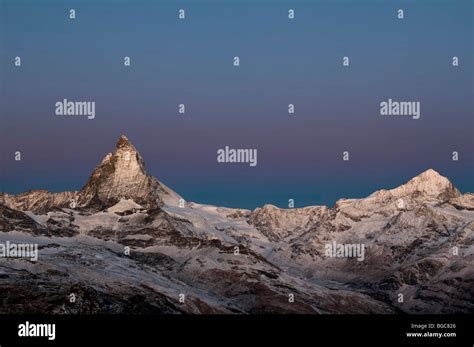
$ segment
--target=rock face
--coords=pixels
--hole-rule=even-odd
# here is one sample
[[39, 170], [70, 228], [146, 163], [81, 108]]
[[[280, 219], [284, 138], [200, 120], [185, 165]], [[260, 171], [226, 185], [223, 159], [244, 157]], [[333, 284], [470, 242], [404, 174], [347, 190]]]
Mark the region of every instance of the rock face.
[[[141, 156], [126, 137], [121, 136], [113, 153], [109, 153], [95, 170], [81, 191], [56, 193], [38, 190], [16, 195], [0, 194], [0, 242], [39, 243], [40, 250], [37, 263], [22, 258], [0, 259], [0, 291], [7, 294], [0, 303], [0, 313], [336, 313], [474, 313], [474, 194], [460, 194], [447, 178], [430, 169], [394, 189], [378, 191], [363, 199], [341, 199], [331, 208], [324, 206], [284, 209], [266, 205], [253, 211], [218, 207], [194, 203], [178, 204], [180, 196], [146, 173]], [[364, 246], [359, 258], [327, 252], [327, 245]], [[82, 298], [74, 306], [64, 300], [72, 291]], [[179, 293], [186, 293], [186, 303], [178, 303]], [[400, 292], [405, 296], [403, 304], [397, 301]], [[130, 254], [124, 254], [124, 246], [131, 249]], [[294, 295], [294, 303], [288, 300], [290, 294]]]
[[291, 209], [281, 209], [271, 205], [266, 205], [261, 208], [257, 208], [254, 212], [249, 215], [249, 223], [254, 226], [271, 241], [278, 241], [295, 238], [310, 230], [325, 216], [328, 214], [328, 208], [324, 206], [315, 206], [303, 208]]
[[0, 193], [0, 201], [1, 203], [14, 209], [26, 211], [34, 211], [39, 213], [43, 213], [58, 208], [66, 208], [74, 206], [74, 201], [76, 201], [78, 196], [78, 192], [63, 192], [55, 193], [44, 190], [33, 190], [21, 194], [15, 195]]
[[118, 140], [115, 151], [106, 155], [100, 164], [94, 171], [86, 184], [79, 193], [79, 199], [78, 204], [81, 208], [91, 206], [100, 209], [106, 208], [114, 205], [122, 199], [132, 199], [137, 203], [146, 207], [156, 207], [164, 205], [162, 195], [169, 195], [156, 178], [147, 175], [142, 158], [136, 149], [123, 134]]

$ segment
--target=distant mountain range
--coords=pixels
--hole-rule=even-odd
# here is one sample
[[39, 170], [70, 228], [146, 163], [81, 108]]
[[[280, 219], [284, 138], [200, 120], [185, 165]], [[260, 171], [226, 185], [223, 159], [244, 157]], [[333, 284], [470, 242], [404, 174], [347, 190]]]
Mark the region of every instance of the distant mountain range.
[[121, 136], [114, 152], [107, 154], [80, 191], [54, 193], [43, 190], [35, 190], [16, 195], [0, 193], [0, 243], [11, 242], [40, 245], [37, 262], [24, 258], [0, 258], [0, 289], [5, 295], [0, 302], [0, 313], [312, 313], [474, 313], [474, 194], [462, 194], [446, 179], [431, 168], [397, 188], [378, 191], [363, 199], [341, 199], [333, 207], [321, 206], [281, 209], [269, 204], [251, 211], [185, 202], [181, 196], [147, 173], [141, 155], [125, 136]]

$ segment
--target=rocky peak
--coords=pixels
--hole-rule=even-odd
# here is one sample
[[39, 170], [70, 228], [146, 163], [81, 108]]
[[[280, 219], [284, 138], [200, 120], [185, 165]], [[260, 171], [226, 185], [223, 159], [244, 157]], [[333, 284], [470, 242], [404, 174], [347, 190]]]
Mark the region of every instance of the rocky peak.
[[154, 207], [163, 205], [162, 195], [169, 195], [168, 189], [161, 185], [156, 178], [147, 175], [144, 162], [142, 158], [136, 149], [126, 136], [121, 135], [117, 143], [115, 151], [106, 155], [102, 161], [93, 172], [87, 183], [80, 191], [79, 206], [92, 206], [100, 208], [107, 208], [117, 203], [122, 199], [131, 199], [137, 203], [146, 207]]
[[442, 200], [446, 200], [460, 195], [460, 193], [446, 177], [440, 175], [439, 173], [432, 169], [428, 169], [404, 184], [395, 189], [389, 190], [392, 196], [397, 197], [402, 197], [407, 196], [415, 198], [419, 197], [424, 198], [430, 198]]
[[136, 153], [136, 149], [135, 148], [126, 136], [122, 134], [119, 138], [117, 142], [116, 147], [118, 149], [124, 148], [128, 148], [135, 151]]
[[342, 211], [353, 218], [360, 218], [372, 212], [385, 213], [389, 214], [398, 211], [413, 207], [420, 204], [439, 204], [461, 196], [461, 194], [448, 179], [432, 169], [428, 169], [405, 183], [396, 188], [388, 190], [383, 189], [375, 192], [366, 198], [358, 199], [342, 199], [336, 202], [335, 209], [338, 211]]

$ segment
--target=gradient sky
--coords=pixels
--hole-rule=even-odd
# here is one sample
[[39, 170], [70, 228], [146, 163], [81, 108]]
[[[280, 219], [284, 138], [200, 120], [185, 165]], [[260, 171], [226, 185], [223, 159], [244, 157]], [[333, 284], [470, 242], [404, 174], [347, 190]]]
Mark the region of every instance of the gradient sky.
[[[473, 1], [469, 0], [375, 1], [221, 1], [165, 1], [26, 1], [0, 0], [0, 125], [1, 171], [0, 190], [15, 193], [36, 187], [56, 191], [80, 189], [105, 154], [113, 149], [120, 134], [126, 134], [141, 153], [148, 171], [189, 200], [226, 206], [254, 208], [266, 202], [285, 207], [289, 198], [295, 199], [295, 205], [332, 204], [341, 197], [363, 197], [378, 189], [395, 187], [428, 168], [433, 168], [449, 178], [462, 192], [474, 191]], [[421, 101], [421, 119], [379, 116], [379, 103], [388, 99]], [[216, 150], [227, 145], [236, 148], [258, 148], [258, 166], [216, 163]], [[54, 103], [63, 99], [96, 101], [96, 118], [55, 116]], [[178, 8], [186, 9], [187, 20], [177, 20]], [[296, 10], [296, 20], [287, 20], [288, 7]], [[295, 104], [297, 114], [290, 116], [287, 112], [288, 103]], [[396, 19], [397, 8], [405, 9], [405, 20]], [[341, 66], [342, 56], [350, 56], [350, 68]], [[123, 67], [123, 56], [131, 56], [132, 67]], [[460, 67], [451, 66], [452, 55], [460, 57]], [[179, 103], [186, 103], [186, 115], [178, 115]], [[234, 55], [240, 57], [242, 66], [235, 68], [232, 64]], [[77, 19], [68, 20], [69, 8], [75, 8]], [[21, 69], [13, 65], [14, 56], [22, 57]], [[350, 151], [350, 162], [341, 161], [344, 150]], [[458, 163], [451, 160], [453, 150], [461, 153]], [[22, 151], [22, 162], [14, 162], [14, 153]]]

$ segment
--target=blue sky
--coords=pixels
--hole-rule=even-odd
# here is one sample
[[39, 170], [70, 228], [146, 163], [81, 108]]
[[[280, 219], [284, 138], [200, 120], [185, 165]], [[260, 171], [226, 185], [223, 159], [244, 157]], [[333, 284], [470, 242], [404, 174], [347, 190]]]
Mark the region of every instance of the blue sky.
[[[377, 189], [393, 187], [431, 167], [449, 178], [462, 191], [474, 191], [473, 20], [472, 1], [228, 1], [185, 1], [178, 4], [171, 1], [28, 1], [0, 0], [1, 164], [1, 191], [19, 192], [32, 188], [42, 188], [55, 191], [80, 189], [103, 156], [112, 150], [120, 134], [125, 133], [143, 155], [149, 172], [190, 200], [220, 205], [253, 208], [268, 202], [285, 207], [289, 198], [295, 199], [296, 206], [333, 203], [341, 197], [362, 197]], [[54, 115], [54, 103], [63, 99], [96, 101], [96, 119], [62, 118]], [[225, 147], [258, 148], [258, 167], [218, 164], [215, 150]], [[379, 103], [388, 99], [421, 101], [421, 118], [383, 117], [379, 115]], [[187, 20], [177, 20], [179, 8], [186, 9]], [[295, 103], [296, 115], [287, 115], [288, 103]], [[15, 162], [12, 155], [17, 150], [22, 151], [22, 162]], [[186, 115], [179, 115], [177, 111], [179, 103], [186, 104]], [[287, 20], [288, 8], [295, 8], [296, 19]], [[401, 7], [405, 12], [405, 20], [398, 20], [395, 13]], [[123, 56], [131, 56], [132, 66], [123, 67]], [[240, 56], [241, 67], [232, 67], [233, 56]], [[350, 67], [342, 67], [342, 56], [350, 56]], [[77, 19], [68, 20], [69, 8], [75, 8]], [[21, 68], [12, 65], [15, 55], [22, 58]], [[347, 163], [340, 159], [344, 150], [351, 152]], [[452, 56], [459, 56], [460, 66], [451, 66]], [[459, 151], [460, 161], [452, 162], [452, 151]]]

